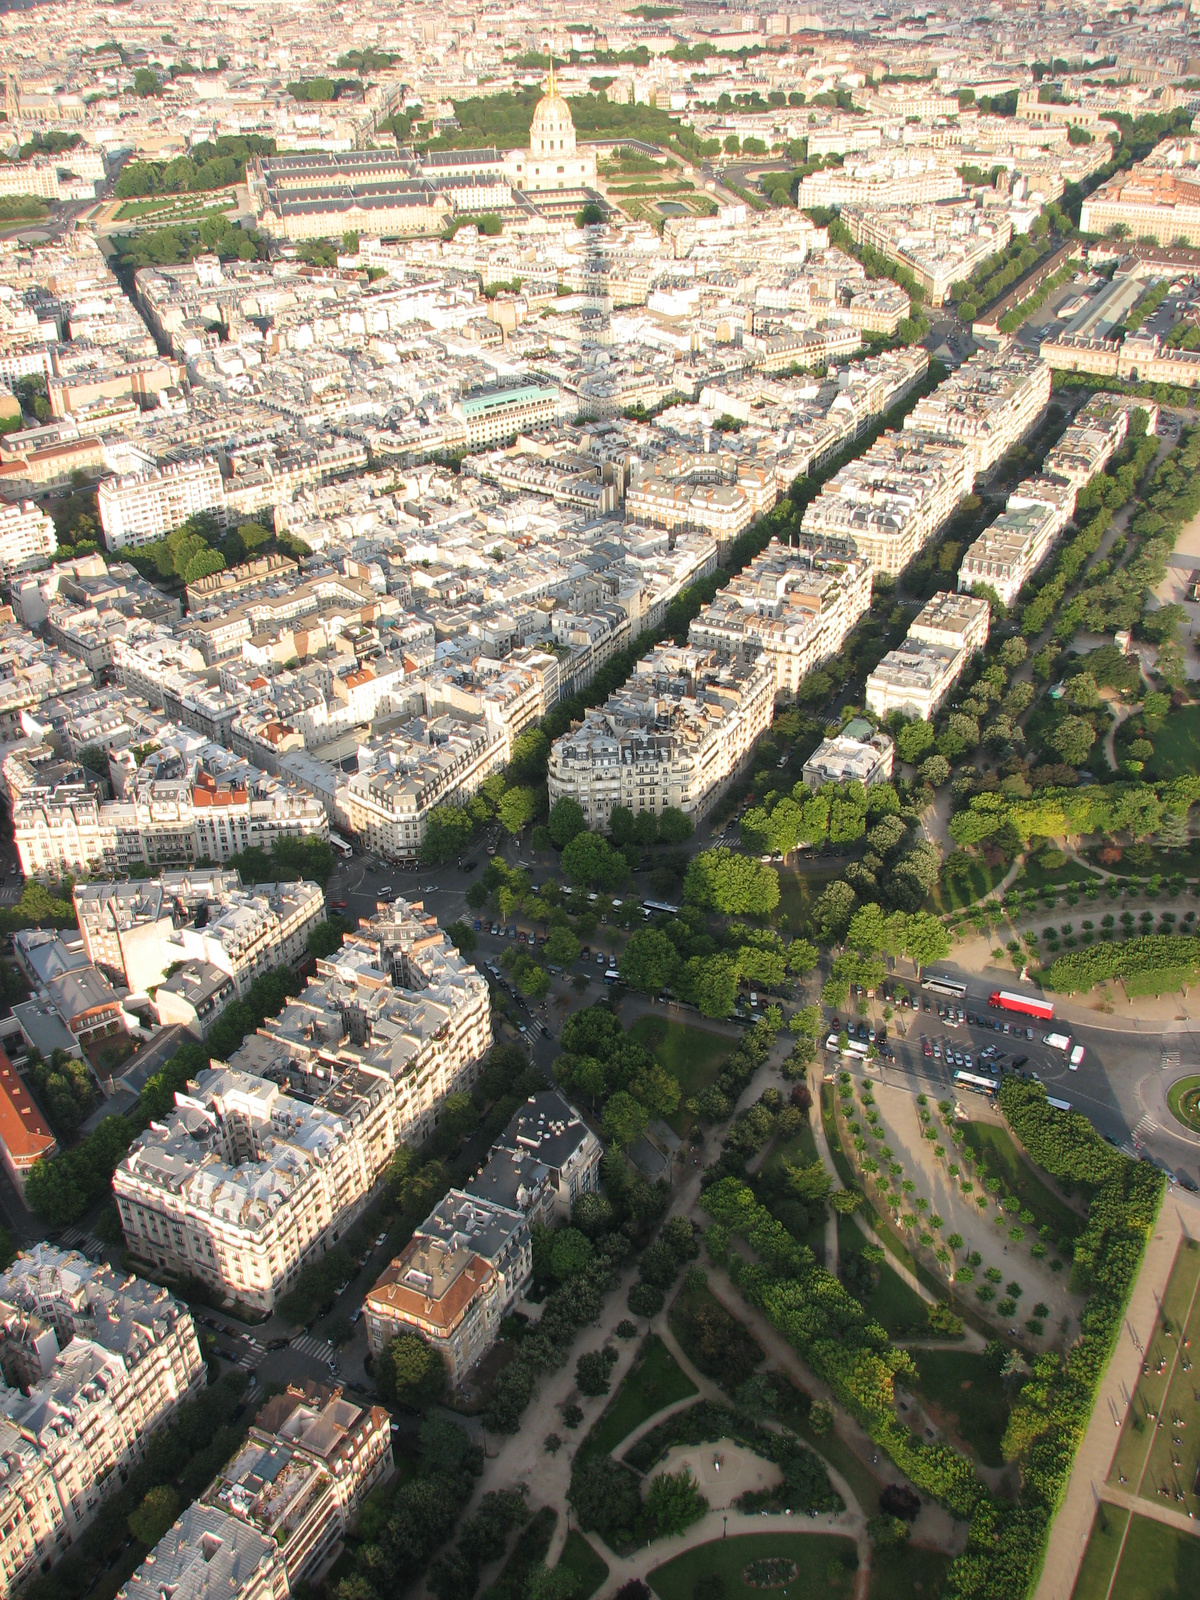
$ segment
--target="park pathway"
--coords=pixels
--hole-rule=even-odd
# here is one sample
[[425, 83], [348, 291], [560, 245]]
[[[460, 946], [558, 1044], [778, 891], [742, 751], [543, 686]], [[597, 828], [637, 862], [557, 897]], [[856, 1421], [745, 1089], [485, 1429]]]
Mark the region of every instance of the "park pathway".
[[[1115, 1350], [1102, 1380], [1087, 1430], [1077, 1453], [1064, 1501], [1051, 1529], [1046, 1556], [1033, 1600], [1070, 1600], [1091, 1531], [1096, 1506], [1100, 1499], [1116, 1500], [1114, 1493], [1105, 1486], [1127, 1409], [1137, 1386], [1145, 1350], [1157, 1324], [1161, 1297], [1183, 1237], [1200, 1237], [1200, 1202], [1173, 1190], [1163, 1202], [1155, 1232], [1148, 1243]], [[1151, 1516], [1159, 1509], [1150, 1502], [1137, 1502], [1137, 1509]], [[1185, 1518], [1184, 1523], [1194, 1532], [1196, 1527]]]

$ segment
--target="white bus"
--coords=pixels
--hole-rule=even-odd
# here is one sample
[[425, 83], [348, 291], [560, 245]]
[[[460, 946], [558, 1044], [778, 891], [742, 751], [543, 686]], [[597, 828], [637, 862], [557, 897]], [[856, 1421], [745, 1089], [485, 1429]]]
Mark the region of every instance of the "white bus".
[[999, 1087], [998, 1080], [963, 1070], [957, 1070], [953, 1076], [954, 1088], [987, 1095], [995, 1095]]
[[329, 835], [329, 842], [334, 851], [346, 860], [352, 856], [352, 847], [350, 843], [331, 829]]
[[670, 916], [678, 916], [680, 907], [669, 903], [650, 900], [642, 902], [642, 908], [645, 914], [650, 915], [662, 914]]
[[865, 1042], [850, 1037], [843, 1052], [839, 1044], [839, 1035], [831, 1033], [827, 1038], [826, 1047], [827, 1051], [840, 1051], [844, 1054], [851, 1055], [866, 1059], [868, 1047]]
[[945, 977], [933, 976], [923, 981], [922, 989], [928, 992], [961, 1001], [965, 999], [967, 994], [967, 988], [966, 984]]

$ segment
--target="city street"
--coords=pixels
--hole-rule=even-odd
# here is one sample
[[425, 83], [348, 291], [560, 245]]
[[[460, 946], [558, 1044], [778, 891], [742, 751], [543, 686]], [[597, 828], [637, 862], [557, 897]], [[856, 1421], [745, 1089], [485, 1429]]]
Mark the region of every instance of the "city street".
[[[1101, 1024], [1092, 1013], [1087, 1020], [1073, 1021], [1071, 1002], [1057, 1004], [1054, 1024], [1027, 1023], [988, 1008], [988, 996], [998, 985], [992, 980], [942, 961], [936, 971], [966, 984], [967, 995], [957, 1007], [984, 1020], [982, 1024], [949, 1026], [937, 1014], [938, 997], [922, 992], [921, 999], [931, 1001], [930, 1012], [898, 1010], [888, 1028], [896, 1061], [882, 1063], [887, 1082], [910, 1082], [914, 1090], [946, 1097], [951, 1093], [953, 1067], [946, 1064], [945, 1045], [979, 1063], [980, 1051], [992, 1045], [1008, 1056], [1007, 1066], [1026, 1055], [1021, 1071], [1035, 1073], [1052, 1095], [1087, 1115], [1100, 1133], [1127, 1151], [1156, 1160], [1176, 1174], [1200, 1183], [1200, 1138], [1190, 1135], [1174, 1121], [1166, 1107], [1166, 1090], [1174, 1079], [1200, 1067], [1200, 1041], [1187, 1025], [1164, 1034], [1160, 1023], [1139, 1024], [1124, 1018]], [[1044, 1046], [1043, 1035], [1066, 1031], [1086, 1052], [1078, 1070], [1070, 1070], [1065, 1052]], [[941, 1045], [942, 1060], [924, 1056], [920, 1035]], [[987, 1024], [1008, 1021], [1014, 1033], [996, 1032]], [[1004, 986], [1033, 994], [1033, 988], [1010, 979]], [[911, 980], [906, 987], [915, 995], [918, 986]], [[874, 1003], [873, 1012], [881, 1015], [882, 1002]], [[1025, 1027], [1032, 1027], [1033, 1040], [1024, 1036]]]

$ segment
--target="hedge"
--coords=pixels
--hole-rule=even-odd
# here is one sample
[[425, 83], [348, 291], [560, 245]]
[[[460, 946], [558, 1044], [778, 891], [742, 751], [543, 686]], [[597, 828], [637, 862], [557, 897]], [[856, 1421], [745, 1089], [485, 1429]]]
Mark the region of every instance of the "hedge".
[[1059, 956], [1042, 975], [1043, 988], [1062, 993], [1076, 993], [1113, 979], [1124, 980], [1132, 993], [1169, 993], [1195, 980], [1200, 963], [1200, 937], [1178, 934], [1151, 934], [1120, 942], [1101, 943]]

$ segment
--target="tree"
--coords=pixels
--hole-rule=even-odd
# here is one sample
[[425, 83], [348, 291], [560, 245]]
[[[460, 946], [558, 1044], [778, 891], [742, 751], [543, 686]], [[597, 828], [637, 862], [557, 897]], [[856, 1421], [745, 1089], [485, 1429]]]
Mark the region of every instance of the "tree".
[[538, 802], [537, 792], [533, 788], [513, 787], [506, 790], [501, 797], [497, 806], [497, 817], [506, 831], [511, 834], [517, 834], [536, 815]]
[[673, 983], [680, 965], [680, 959], [675, 945], [665, 932], [658, 928], [648, 927], [634, 932], [629, 939], [621, 956], [620, 969], [622, 980], [631, 987], [645, 994], [656, 995]]
[[594, 1397], [608, 1394], [611, 1384], [610, 1374], [612, 1363], [606, 1359], [606, 1353], [601, 1351], [582, 1352], [576, 1363], [575, 1376], [576, 1386], [583, 1395]]
[[[473, 928], [469, 927], [464, 921], [459, 920], [447, 925], [445, 931], [451, 942], [463, 955], [468, 956], [477, 948], [478, 938]], [[334, 948], [339, 947], [341, 942], [341, 931], [338, 935], [338, 944]]]
[[623, 1148], [633, 1143], [645, 1134], [649, 1123], [649, 1115], [645, 1107], [628, 1092], [619, 1090], [610, 1097], [604, 1109], [604, 1130], [606, 1135], [615, 1146]]
[[429, 814], [420, 853], [422, 864], [434, 865], [454, 859], [470, 844], [475, 825], [465, 809], [448, 803], [434, 807]]
[[907, 722], [899, 731], [896, 738], [896, 748], [903, 761], [914, 764], [933, 747], [935, 740], [934, 730], [930, 722], [919, 719]]
[[813, 912], [814, 927], [820, 940], [826, 944], [838, 943], [844, 937], [849, 926], [856, 902], [855, 892], [849, 884], [841, 880], [835, 880], [825, 888], [814, 904]]
[[792, 1166], [784, 1163], [785, 1176], [790, 1191], [798, 1198], [809, 1203], [824, 1201], [832, 1189], [832, 1180], [819, 1159], [810, 1164], [801, 1166]]
[[658, 840], [665, 844], [680, 844], [691, 838], [694, 830], [692, 820], [678, 807], [664, 807], [658, 818]]
[[431, 1472], [455, 1472], [460, 1470], [471, 1448], [471, 1439], [465, 1428], [438, 1412], [432, 1412], [423, 1419], [419, 1431], [422, 1469]]
[[738, 986], [738, 972], [736, 963], [730, 955], [720, 952], [707, 957], [691, 957], [684, 970], [683, 985], [686, 998], [690, 998], [698, 1007], [703, 1015], [715, 1018], [728, 1016], [732, 1010], [736, 999]]
[[436, 1554], [429, 1567], [426, 1577], [426, 1584], [438, 1600], [471, 1600], [477, 1585], [477, 1573], [474, 1565], [460, 1549], [444, 1549]]
[[[580, 1588], [580, 1578], [575, 1572], [562, 1564], [550, 1569], [543, 1563], [539, 1563], [531, 1569], [525, 1588], [525, 1600], [572, 1600]], [[589, 212], [600, 212], [599, 206], [590, 203], [579, 215]], [[602, 212], [595, 220], [603, 220]]]
[[914, 963], [919, 978], [922, 969], [932, 963], [946, 958], [950, 949], [950, 940], [946, 929], [937, 917], [925, 911], [916, 911], [908, 920], [906, 939], [907, 954]]
[[549, 813], [547, 825], [552, 841], [557, 848], [564, 849], [577, 835], [586, 831], [586, 823], [582, 808], [578, 802], [572, 798], [564, 796], [557, 800]]
[[645, 1500], [645, 1512], [653, 1520], [660, 1537], [671, 1537], [679, 1534], [703, 1516], [708, 1509], [708, 1501], [700, 1492], [689, 1469], [685, 1468], [677, 1474], [659, 1473], [651, 1481]]
[[594, 1530], [605, 1535], [615, 1530], [634, 1527], [640, 1509], [640, 1498], [637, 1479], [629, 1469], [619, 1464], [608, 1455], [594, 1455], [573, 1467], [568, 1497], [583, 1531]]
[[562, 851], [562, 868], [573, 885], [609, 892], [620, 888], [627, 878], [629, 869], [625, 857], [602, 836], [588, 832], [582, 832], [574, 836]]
[[681, 1096], [679, 1081], [664, 1067], [656, 1061], [652, 1061], [633, 1078], [630, 1084], [630, 1092], [653, 1116], [668, 1117], [677, 1109]]
[[779, 903], [779, 879], [775, 868], [724, 847], [699, 853], [692, 861], [685, 876], [684, 895], [689, 903], [718, 910], [727, 914], [767, 915]]
[[851, 919], [847, 934], [847, 943], [863, 953], [872, 954], [884, 949], [887, 936], [885, 915], [877, 904], [872, 903], [858, 908]]
[[152, 1549], [167, 1532], [174, 1522], [179, 1511], [179, 1496], [170, 1485], [158, 1485], [148, 1491], [135, 1511], [129, 1514], [127, 1521], [130, 1532], [137, 1541], [148, 1549]]
[[440, 1357], [416, 1333], [403, 1333], [394, 1338], [382, 1351], [376, 1362], [376, 1383], [384, 1402], [413, 1402], [420, 1399], [435, 1399], [442, 1391], [445, 1381], [445, 1367]]
[[1090, 723], [1077, 716], [1069, 715], [1056, 726], [1049, 737], [1049, 744], [1069, 765], [1079, 766], [1086, 760], [1096, 738], [1095, 730]]
[[206, 548], [197, 552], [189, 558], [182, 573], [185, 583], [190, 584], [225, 568], [225, 558], [219, 553]]
[[580, 948], [579, 942], [567, 927], [557, 926], [550, 930], [544, 950], [546, 958], [557, 965], [568, 966], [578, 959]]
[[555, 1231], [551, 1253], [551, 1266], [555, 1277], [562, 1281], [586, 1270], [594, 1255], [592, 1243], [578, 1228], [567, 1227]]

